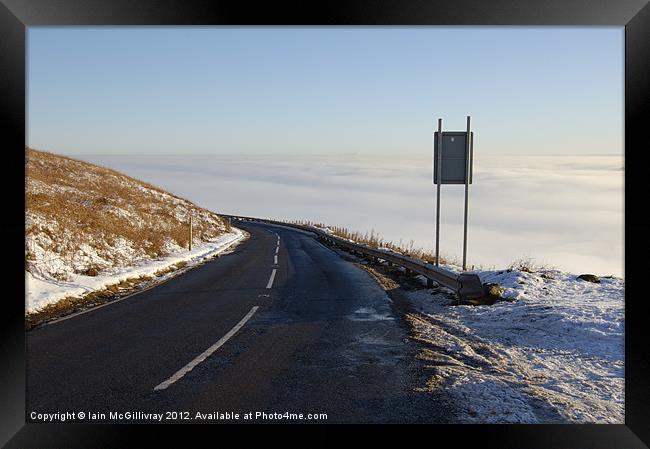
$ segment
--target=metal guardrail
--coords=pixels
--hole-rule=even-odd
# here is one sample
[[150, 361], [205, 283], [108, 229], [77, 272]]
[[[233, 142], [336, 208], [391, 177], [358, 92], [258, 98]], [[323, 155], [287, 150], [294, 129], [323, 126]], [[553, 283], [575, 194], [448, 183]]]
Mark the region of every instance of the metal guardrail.
[[372, 248], [340, 238], [314, 227], [289, 223], [273, 220], [241, 216], [219, 214], [220, 216], [236, 220], [266, 223], [294, 228], [315, 234], [322, 241], [336, 245], [375, 259], [380, 259], [404, 268], [409, 271], [422, 275], [429, 281], [429, 286], [433, 281], [455, 291], [461, 299], [473, 299], [482, 297], [485, 293], [483, 286], [478, 275], [467, 273], [456, 273], [421, 260], [389, 251]]

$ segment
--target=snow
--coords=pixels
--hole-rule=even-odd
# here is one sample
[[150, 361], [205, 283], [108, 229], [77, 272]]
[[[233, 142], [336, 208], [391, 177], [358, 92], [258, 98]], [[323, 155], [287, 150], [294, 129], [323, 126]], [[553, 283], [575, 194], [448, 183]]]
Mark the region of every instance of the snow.
[[375, 321], [394, 320], [393, 316], [388, 312], [384, 313], [378, 313], [374, 308], [370, 307], [362, 307], [356, 310], [347, 318], [353, 321]]
[[443, 388], [454, 396], [459, 407], [459, 422], [478, 423], [550, 423], [554, 422], [597, 423], [624, 423], [624, 281], [616, 277], [601, 278], [600, 284], [578, 280], [576, 275], [555, 270], [547, 270], [533, 273], [514, 271], [477, 271], [483, 283], [497, 283], [505, 288], [504, 296], [510, 299], [487, 306], [451, 306], [449, 297], [434, 288], [407, 293], [410, 299], [421, 312], [409, 315], [417, 338], [427, 344], [421, 358], [435, 367], [435, 373], [428, 384], [430, 388]]
[[[68, 280], [62, 282], [52, 278], [45, 279], [38, 277], [27, 271], [25, 272], [26, 282], [26, 290], [25, 313], [33, 313], [68, 296], [80, 296], [122, 281], [131, 278], [142, 276], [152, 276], [155, 272], [162, 270], [180, 262], [186, 262], [188, 266], [192, 266], [223, 252], [246, 236], [242, 230], [233, 227], [231, 232], [222, 234], [211, 241], [193, 246], [192, 252], [176, 246], [176, 250], [165, 257], [153, 260], [146, 260], [132, 266], [110, 268], [98, 276], [89, 276], [77, 274], [70, 274]], [[119, 252], [129, 252], [130, 246], [126, 240], [122, 240], [115, 249]]]

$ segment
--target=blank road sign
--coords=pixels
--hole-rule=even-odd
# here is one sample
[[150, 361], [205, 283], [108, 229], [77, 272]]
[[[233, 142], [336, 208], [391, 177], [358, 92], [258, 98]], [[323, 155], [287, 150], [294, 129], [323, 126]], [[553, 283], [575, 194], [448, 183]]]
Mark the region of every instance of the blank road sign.
[[[467, 163], [466, 156], [466, 144], [467, 132], [442, 132], [442, 184], [465, 184], [465, 175]], [[438, 166], [438, 132], [434, 132], [434, 139], [433, 176], [433, 183], [437, 185]], [[469, 183], [472, 184], [472, 169], [473, 131], [470, 135], [470, 154]]]

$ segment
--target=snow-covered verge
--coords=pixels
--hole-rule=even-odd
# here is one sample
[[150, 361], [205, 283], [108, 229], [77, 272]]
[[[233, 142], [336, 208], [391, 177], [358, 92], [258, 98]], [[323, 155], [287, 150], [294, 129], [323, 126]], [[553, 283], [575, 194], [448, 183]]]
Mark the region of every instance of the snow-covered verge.
[[600, 284], [578, 280], [576, 275], [553, 270], [532, 273], [506, 270], [477, 272], [483, 283], [497, 283], [505, 288], [504, 296], [510, 300], [482, 306], [453, 305], [443, 289], [425, 289], [406, 293], [417, 312], [408, 315], [417, 339], [424, 342], [426, 349], [419, 355], [434, 372], [427, 388], [443, 388], [456, 398], [460, 422], [477, 423], [624, 423], [624, 280], [612, 277], [602, 278]]
[[99, 290], [127, 279], [143, 276], [152, 276], [157, 272], [168, 268], [181, 262], [187, 263], [186, 267], [191, 267], [217, 255], [222, 253], [239, 241], [244, 238], [246, 234], [238, 228], [232, 228], [231, 232], [221, 235], [210, 242], [206, 242], [194, 247], [192, 251], [180, 250], [158, 259], [143, 261], [134, 266], [122, 267], [115, 267], [107, 270], [100, 275], [94, 276], [89, 276], [77, 274], [70, 275], [70, 279], [66, 281], [46, 280], [36, 278], [30, 272], [26, 271], [26, 295], [25, 310], [27, 314], [36, 312], [48, 305], [53, 304], [66, 297], [82, 296], [88, 293]]

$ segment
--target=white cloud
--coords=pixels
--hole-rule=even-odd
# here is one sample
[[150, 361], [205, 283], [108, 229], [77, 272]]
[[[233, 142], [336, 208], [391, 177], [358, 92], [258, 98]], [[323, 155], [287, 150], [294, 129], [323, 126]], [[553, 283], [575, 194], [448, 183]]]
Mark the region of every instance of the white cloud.
[[[362, 231], [373, 229], [389, 240], [407, 242], [412, 239], [420, 246], [432, 249], [434, 240], [435, 188], [431, 183], [431, 158], [396, 155], [372, 157], [358, 155], [312, 156], [84, 156], [86, 160], [111, 167], [180, 195], [214, 211], [264, 217], [314, 220]], [[526, 257], [576, 273], [623, 275], [623, 157], [619, 156], [476, 156], [474, 183], [470, 189], [470, 209], [468, 253], [469, 263], [501, 268], [518, 258]], [[464, 187], [444, 185], [442, 191], [441, 253], [461, 258]]]

